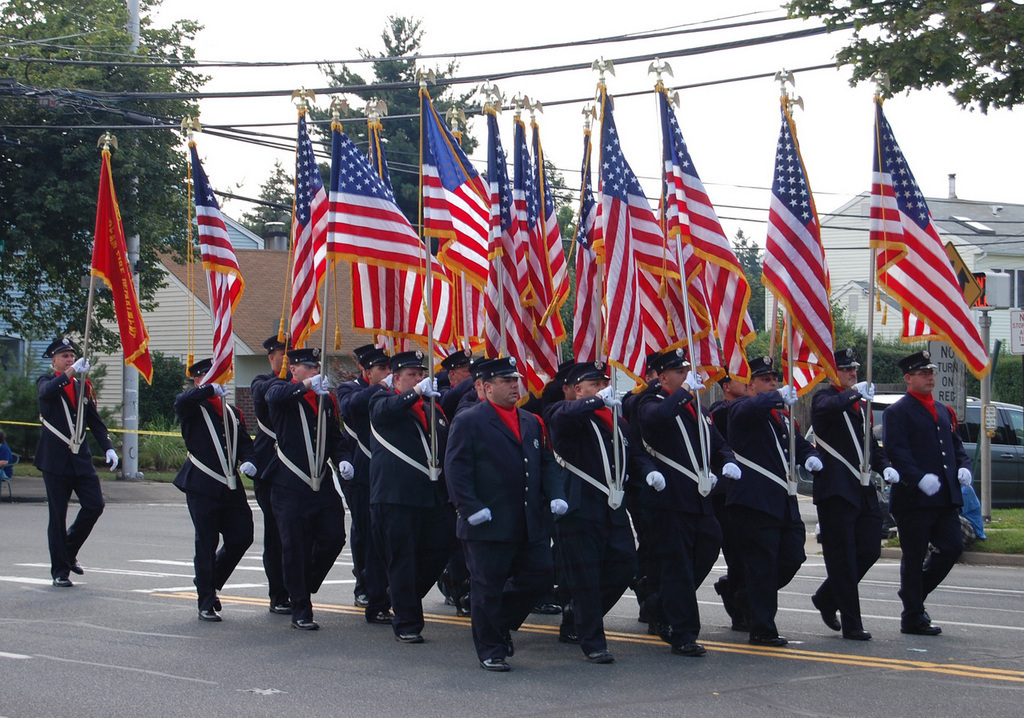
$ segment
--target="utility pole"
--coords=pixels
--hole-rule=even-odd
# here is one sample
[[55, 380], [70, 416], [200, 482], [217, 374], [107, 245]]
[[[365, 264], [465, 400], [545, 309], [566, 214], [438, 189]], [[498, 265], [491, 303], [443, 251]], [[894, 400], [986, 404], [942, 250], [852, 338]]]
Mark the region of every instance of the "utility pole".
[[[122, 449], [122, 468], [120, 477], [125, 480], [137, 480], [143, 478], [138, 469], [139, 419], [139, 371], [133, 366], [125, 364], [123, 372], [122, 424], [124, 431]], [[140, 42], [139, 0], [127, 0], [128, 18], [128, 30], [131, 35], [130, 51], [134, 52], [138, 49]], [[137, 296], [141, 296], [138, 269], [140, 253], [140, 238], [138, 233], [126, 238], [129, 264], [133, 273], [133, 279]], [[137, 195], [138, 189], [138, 177], [132, 179], [132, 185]]]

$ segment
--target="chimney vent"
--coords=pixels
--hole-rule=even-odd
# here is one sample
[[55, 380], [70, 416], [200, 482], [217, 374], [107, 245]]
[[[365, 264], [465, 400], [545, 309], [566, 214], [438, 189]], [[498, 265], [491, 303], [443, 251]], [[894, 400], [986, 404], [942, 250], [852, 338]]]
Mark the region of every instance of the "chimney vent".
[[956, 174], [951, 172], [948, 176], [949, 187], [948, 194], [948, 199], [958, 199], [956, 192]]
[[288, 246], [288, 236], [286, 231], [284, 222], [265, 222], [264, 229], [265, 249], [272, 250], [287, 250]]

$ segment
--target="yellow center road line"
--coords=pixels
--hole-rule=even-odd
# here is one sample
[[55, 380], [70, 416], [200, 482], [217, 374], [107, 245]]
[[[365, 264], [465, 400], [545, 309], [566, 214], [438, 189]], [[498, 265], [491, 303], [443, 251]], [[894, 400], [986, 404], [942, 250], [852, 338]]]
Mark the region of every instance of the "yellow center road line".
[[[792, 647], [772, 648], [725, 642], [703, 641], [703, 645], [710, 651], [870, 668], [884, 668], [901, 671], [924, 672], [987, 680], [1024, 683], [1024, 671], [1020, 671], [959, 664], [918, 661], [805, 650]], [[609, 641], [634, 644], [665, 645], [659, 637], [646, 635], [611, 631], [606, 631], [606, 636]], [[318, 611], [364, 617], [364, 608], [315, 603], [314, 608]], [[448, 615], [424, 613], [426, 622], [437, 624], [469, 626], [469, 619]], [[267, 606], [267, 599], [220, 595], [219, 599], [226, 605]], [[526, 623], [520, 628], [520, 632], [537, 634], [558, 635], [558, 626]], [[158, 597], [196, 600], [195, 592], [167, 592], [149, 594]]]

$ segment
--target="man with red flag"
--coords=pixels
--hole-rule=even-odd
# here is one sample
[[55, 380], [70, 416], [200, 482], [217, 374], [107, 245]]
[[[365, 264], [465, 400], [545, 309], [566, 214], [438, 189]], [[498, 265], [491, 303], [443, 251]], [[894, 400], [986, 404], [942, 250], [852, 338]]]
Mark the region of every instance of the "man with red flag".
[[[82, 426], [77, 434], [75, 418], [78, 401], [84, 402], [84, 422], [105, 452], [106, 461], [114, 471], [118, 464], [118, 457], [109, 438], [107, 430], [96, 408], [91, 384], [87, 381], [83, 391], [79, 385], [82, 380], [75, 375], [89, 372], [90, 364], [85, 357], [75, 359], [80, 350], [68, 337], [62, 337], [51, 343], [42, 355], [44, 359], [50, 359], [54, 374], [40, 376], [37, 381], [40, 416], [42, 427], [33, 465], [41, 471], [46, 489], [49, 514], [48, 538], [53, 586], [71, 588], [70, 571], [80, 575], [84, 572], [76, 557], [105, 507], [98, 477], [92, 463], [92, 457]], [[81, 509], [70, 528], [66, 528], [68, 502], [73, 491], [78, 498]]]

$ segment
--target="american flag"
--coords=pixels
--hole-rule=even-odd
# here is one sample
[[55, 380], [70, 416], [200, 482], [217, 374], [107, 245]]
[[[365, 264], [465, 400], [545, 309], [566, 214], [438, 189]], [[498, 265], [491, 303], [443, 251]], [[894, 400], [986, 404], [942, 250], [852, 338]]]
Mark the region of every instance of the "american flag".
[[782, 122], [777, 148], [769, 216], [763, 282], [786, 310], [793, 332], [795, 355], [799, 358], [806, 357], [808, 365], [817, 367], [812, 376], [796, 372], [798, 394], [802, 395], [825, 377], [837, 383], [833, 350], [834, 332], [829, 300], [829, 277], [815, 207], [788, 109], [788, 100], [782, 99]]
[[545, 324], [551, 323], [555, 340], [560, 342], [566, 336], [558, 311], [566, 300], [569, 292], [568, 268], [555, 209], [554, 198], [547, 176], [543, 149], [540, 139], [539, 127], [535, 121], [531, 121], [534, 180], [532, 184], [535, 200], [532, 204], [531, 220], [536, 228], [536, 234], [541, 240], [538, 244], [538, 251], [543, 252], [542, 257], [546, 290], [548, 294], [544, 311]]
[[600, 189], [600, 223], [606, 269], [607, 337], [609, 363], [616, 365], [638, 380], [643, 376], [644, 362], [648, 349], [644, 338], [645, 330], [642, 322], [639, 275], [635, 254], [635, 245], [643, 243], [661, 243], [661, 230], [639, 183], [623, 155], [613, 116], [611, 98], [602, 90], [602, 114]]
[[213, 345], [212, 366], [205, 377], [208, 383], [226, 383], [233, 377], [233, 351], [234, 337], [232, 327], [233, 312], [244, 291], [244, 284], [219, 206], [198, 156], [195, 142], [190, 143], [194, 200], [197, 218], [200, 250], [210, 289], [211, 315], [213, 326]]
[[743, 272], [725, 235], [713, 206], [694, 166], [666, 92], [662, 86], [658, 94], [662, 120], [666, 189], [666, 215], [670, 237], [678, 235], [679, 239], [690, 246], [700, 263], [710, 311], [725, 359], [725, 367], [731, 377], [746, 382], [750, 379], [745, 347], [755, 338], [756, 333], [747, 311], [751, 292]]
[[488, 270], [489, 202], [487, 188], [451, 133], [438, 116], [425, 89], [420, 89], [420, 106], [424, 236], [438, 239], [440, 243], [439, 260], [454, 272], [463, 274], [467, 280], [482, 289], [486, 286]]
[[584, 151], [581, 171], [582, 183], [580, 209], [575, 238], [576, 246], [576, 291], [574, 313], [574, 331], [573, 344], [574, 358], [578, 362], [603, 360], [603, 347], [599, 345], [599, 336], [603, 333], [601, 327], [603, 300], [598, 273], [600, 269], [594, 245], [597, 232], [597, 204], [593, 196], [591, 178], [591, 131], [587, 128], [584, 133]]
[[488, 357], [513, 356], [521, 369], [525, 368], [525, 385], [529, 391], [539, 391], [543, 384], [532, 365], [527, 347], [528, 328], [526, 324], [528, 312], [521, 304], [527, 285], [527, 272], [525, 246], [527, 239], [525, 229], [514, 209], [513, 198], [507, 175], [506, 157], [501, 144], [495, 112], [487, 110], [488, 134], [488, 179], [490, 187], [490, 269], [486, 295], [486, 315], [487, 319], [486, 352]]
[[[525, 336], [534, 367], [546, 381], [553, 376], [559, 363], [557, 344], [566, 335], [559, 317], [552, 318], [547, 313], [549, 307], [554, 305], [554, 289], [548, 261], [548, 240], [541, 213], [541, 196], [538, 183], [539, 177], [526, 141], [525, 124], [517, 117], [514, 124], [514, 174], [512, 195], [523, 232], [528, 279], [528, 290], [524, 298], [525, 314]], [[556, 222], [555, 235], [560, 239]]]
[[301, 348], [311, 333], [320, 326], [321, 318], [318, 293], [326, 270], [328, 215], [328, 200], [307, 130], [304, 112], [299, 116], [295, 208], [292, 237], [293, 249], [292, 289], [290, 331], [294, 348]]
[[875, 147], [872, 178], [871, 229], [870, 239], [872, 247], [878, 249], [876, 269], [878, 284], [903, 306], [904, 338], [911, 340], [936, 338], [949, 344], [977, 378], [983, 378], [990, 370], [987, 352], [930, 215], [930, 211], [878, 102], [876, 106]]
[[[332, 125], [332, 162], [328, 241], [334, 258], [351, 262], [353, 324], [356, 329], [403, 339], [426, 340], [428, 324], [423, 292], [425, 277], [424, 245], [407, 219], [396, 204], [379, 135], [380, 123], [369, 124], [370, 156], [369, 161], [342, 131], [339, 122]], [[431, 256], [432, 282], [433, 333], [435, 340], [444, 344], [451, 342], [451, 286], [440, 263]]]

